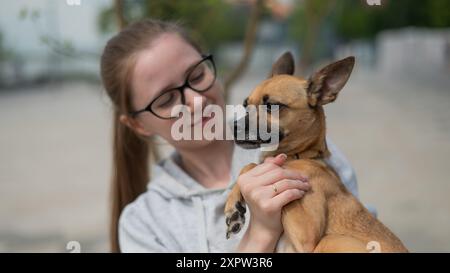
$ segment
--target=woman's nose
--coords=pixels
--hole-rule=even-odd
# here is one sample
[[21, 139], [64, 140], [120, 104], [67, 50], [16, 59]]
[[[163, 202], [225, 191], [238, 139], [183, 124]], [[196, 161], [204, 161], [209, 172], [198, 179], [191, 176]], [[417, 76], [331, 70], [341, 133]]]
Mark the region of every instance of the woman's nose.
[[[190, 108], [192, 114], [193, 112], [194, 114], [194, 109], [198, 111], [199, 110], [203, 111], [206, 106], [207, 101], [206, 97], [199, 93], [187, 87], [186, 87], [184, 91], [186, 105]], [[199, 109], [194, 107], [202, 107]]]

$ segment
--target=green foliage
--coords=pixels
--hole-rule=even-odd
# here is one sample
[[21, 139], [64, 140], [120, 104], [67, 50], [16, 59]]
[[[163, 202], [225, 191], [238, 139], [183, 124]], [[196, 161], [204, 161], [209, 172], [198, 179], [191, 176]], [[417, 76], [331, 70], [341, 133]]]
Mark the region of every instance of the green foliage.
[[5, 47], [3, 34], [1, 31], [0, 33], [0, 62], [10, 60], [15, 58], [16, 56], [16, 55], [12, 49]]
[[100, 12], [97, 19], [98, 29], [103, 33], [108, 33], [115, 32], [113, 31], [117, 30], [117, 26], [114, 23], [114, 7], [107, 7]]
[[331, 2], [337, 0], [305, 0], [302, 5], [296, 5], [294, 12], [292, 14], [288, 20], [289, 28], [289, 35], [295, 40], [302, 40], [308, 34], [306, 33], [312, 29], [310, 23], [312, 19], [313, 21], [323, 19], [318, 16], [320, 14], [327, 14], [326, 10], [328, 9]]
[[67, 40], [61, 40], [55, 39], [55, 38], [48, 35], [41, 35], [40, 37], [40, 41], [54, 52], [63, 56], [76, 58], [74, 57], [79, 57], [71, 41]]
[[425, 0], [421, 1], [401, 0], [382, 0], [382, 5], [378, 7], [374, 6], [368, 6], [365, 0], [341, 0], [336, 10], [333, 15], [335, 25], [338, 34], [347, 39], [362, 38], [373, 38], [376, 34], [385, 29], [390, 29], [410, 26], [435, 28], [440, 27], [450, 27], [450, 1], [446, 0]]
[[2, 60], [6, 59], [6, 49], [4, 48], [3, 35], [0, 31], [0, 61], [4, 61]]
[[38, 20], [40, 17], [40, 11], [36, 9], [30, 9], [26, 7], [25, 7], [21, 9], [20, 10], [18, 16], [20, 20], [24, 20], [28, 18], [34, 21]]
[[[242, 39], [245, 31], [246, 23], [246, 14], [223, 0], [204, 0], [200, 1], [186, 0], [135, 0], [131, 1], [124, 1], [124, 15], [128, 22], [145, 18], [155, 18], [165, 20], [180, 21], [191, 31], [192, 36], [202, 44], [206, 48], [210, 50], [214, 50], [223, 42]], [[114, 7], [108, 7], [99, 14], [99, 26], [101, 31], [106, 32], [117, 30], [114, 14]]]
[[437, 27], [449, 27], [450, 25], [450, 1], [446, 0], [435, 0], [428, 3], [428, 14], [427, 14], [430, 19], [430, 26]]
[[[419, 1], [411, 0], [381, 0], [381, 6], [369, 6], [365, 0], [335, 0], [336, 4], [334, 8], [327, 18], [324, 18], [323, 22], [335, 29], [338, 36], [345, 39], [374, 38], [376, 34], [383, 30], [410, 26], [435, 28], [446, 27], [450, 27], [450, 0], [423, 0]], [[295, 39], [304, 39], [307, 28], [310, 28], [307, 22], [308, 21], [307, 12], [310, 12], [309, 16], [313, 16], [320, 13], [323, 8], [325, 3], [332, 0], [308, 0], [302, 3], [309, 3], [313, 6], [306, 10], [305, 4], [298, 5], [290, 21], [290, 35]]]

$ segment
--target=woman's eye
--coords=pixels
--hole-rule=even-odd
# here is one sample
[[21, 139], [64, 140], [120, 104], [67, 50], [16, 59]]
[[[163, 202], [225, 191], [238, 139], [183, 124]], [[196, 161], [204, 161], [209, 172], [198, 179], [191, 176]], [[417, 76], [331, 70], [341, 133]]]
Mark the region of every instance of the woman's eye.
[[192, 77], [191, 76], [190, 82], [192, 83], [196, 83], [201, 81], [202, 79], [203, 81], [204, 73], [205, 72], [203, 72], [199, 73], [199, 74]]
[[175, 97], [173, 93], [171, 93], [169, 94], [165, 96], [164, 96], [163, 100], [159, 105], [158, 107], [163, 107], [161, 108], [169, 106], [174, 99], [174, 97]]

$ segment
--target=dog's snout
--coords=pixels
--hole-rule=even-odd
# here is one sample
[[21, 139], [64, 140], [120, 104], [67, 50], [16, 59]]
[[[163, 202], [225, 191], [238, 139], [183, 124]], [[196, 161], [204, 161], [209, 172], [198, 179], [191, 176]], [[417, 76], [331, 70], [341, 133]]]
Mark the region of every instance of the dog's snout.
[[239, 135], [241, 133], [245, 133], [246, 128], [248, 128], [248, 122], [249, 120], [248, 115], [247, 115], [243, 117], [234, 121], [234, 135], [235, 137]]

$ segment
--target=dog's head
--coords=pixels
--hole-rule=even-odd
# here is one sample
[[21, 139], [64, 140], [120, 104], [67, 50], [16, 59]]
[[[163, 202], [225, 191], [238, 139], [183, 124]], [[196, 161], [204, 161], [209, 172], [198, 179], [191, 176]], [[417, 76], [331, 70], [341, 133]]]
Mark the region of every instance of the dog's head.
[[[339, 92], [345, 85], [352, 71], [355, 61], [355, 57], [349, 57], [326, 66], [314, 74], [307, 80], [294, 76], [294, 60], [291, 52], [285, 52], [273, 65], [269, 78], [258, 85], [244, 101], [244, 107], [266, 105], [258, 110], [258, 116], [262, 114], [267, 115], [267, 128], [278, 128], [278, 135], [279, 140], [277, 152], [289, 152], [301, 146], [306, 148], [325, 135], [325, 118], [322, 106], [335, 100]], [[249, 119], [248, 111], [244, 121], [235, 121], [234, 133], [245, 130], [245, 139], [236, 139], [237, 144], [245, 148], [257, 148], [271, 140], [262, 140], [257, 133], [256, 139], [249, 139], [251, 123], [261, 121], [261, 119]], [[276, 113], [272, 110], [270, 106], [278, 106]], [[267, 114], [260, 112], [266, 107]], [[278, 115], [278, 119], [272, 118]]]

